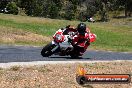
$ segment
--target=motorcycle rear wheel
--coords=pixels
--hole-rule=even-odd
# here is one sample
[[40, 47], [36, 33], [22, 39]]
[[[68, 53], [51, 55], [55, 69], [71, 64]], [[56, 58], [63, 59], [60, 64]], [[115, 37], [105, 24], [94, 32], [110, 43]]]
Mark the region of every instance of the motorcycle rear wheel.
[[48, 44], [42, 49], [41, 54], [43, 57], [47, 57], [52, 55], [53, 54], [51, 50], [53, 49], [55, 45], [51, 44], [53, 43], [51, 42]]

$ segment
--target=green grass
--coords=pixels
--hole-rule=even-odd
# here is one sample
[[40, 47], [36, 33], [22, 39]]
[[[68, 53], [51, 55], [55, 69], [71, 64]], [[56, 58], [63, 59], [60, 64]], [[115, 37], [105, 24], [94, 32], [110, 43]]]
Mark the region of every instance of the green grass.
[[21, 29], [33, 32], [39, 34], [45, 35], [48, 36], [52, 34], [54, 32], [55, 32], [56, 27], [53, 25], [54, 26], [48, 25], [44, 24], [46, 25], [41, 24], [27, 23], [21, 23], [10, 20], [6, 20], [0, 19], [0, 25], [8, 27], [16, 28], [17, 29]]
[[[92, 43], [90, 47], [92, 49], [104, 50], [119, 51], [127, 51], [131, 52], [132, 50], [132, 18], [123, 19], [125, 18], [121, 19], [113, 19], [109, 22], [104, 22], [100, 23], [98, 22], [94, 23], [84, 22], [90, 27], [91, 31], [97, 35], [97, 39], [96, 42]], [[35, 17], [21, 16], [17, 15], [17, 16], [12, 15], [8, 15], [0, 14], [0, 26], [5, 26], [3, 27], [11, 28], [15, 30], [22, 30], [31, 32], [37, 34], [45, 36], [52, 36], [58, 28], [64, 27], [69, 24], [76, 26], [79, 22], [80, 21], [76, 21], [58, 20], [54, 19], [40, 18]], [[30, 42], [32, 46], [37, 44], [35, 43], [26, 41], [22, 41], [17, 43], [18, 44], [26, 44], [30, 45]], [[40, 42], [41, 43], [36, 45], [42, 45], [44, 45]]]
[[102, 25], [94, 25], [96, 26], [91, 25], [92, 30], [93, 29], [92, 31], [97, 34], [97, 41], [93, 43], [93, 44], [92, 46], [103, 49], [103, 50], [107, 50], [122, 51], [132, 51], [132, 38], [131, 40], [132, 36], [132, 31], [131, 29], [132, 27], [122, 26], [123, 27], [119, 26], [114, 26], [110, 27], [112, 26], [109, 27], [109, 24], [103, 24], [105, 25], [100, 24]]

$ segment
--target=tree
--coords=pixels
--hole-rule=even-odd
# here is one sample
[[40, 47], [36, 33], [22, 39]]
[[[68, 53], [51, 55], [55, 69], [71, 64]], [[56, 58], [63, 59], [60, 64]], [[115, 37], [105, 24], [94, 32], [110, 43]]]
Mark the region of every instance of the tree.
[[132, 0], [126, 0], [125, 3], [125, 16], [128, 17], [129, 16], [130, 17], [132, 13]]
[[0, 9], [4, 9], [8, 3], [8, 0], [1, 0], [0, 3]]
[[55, 3], [53, 2], [52, 1], [49, 7], [49, 17], [52, 18], [57, 18], [59, 10]]
[[17, 15], [18, 13], [18, 8], [15, 2], [9, 2], [6, 7], [9, 14], [12, 14]]
[[96, 5], [96, 0], [86, 0], [85, 3], [87, 10], [86, 8], [86, 13], [88, 14], [85, 14], [89, 17], [92, 17], [95, 13], [96, 15], [97, 10], [96, 6], [95, 3]]
[[113, 11], [124, 11], [125, 13], [124, 12], [125, 16], [126, 17], [131, 16], [132, 12], [132, 5], [131, 7], [132, 3], [132, 0], [110, 0], [110, 1], [112, 5], [113, 6], [111, 6]]
[[107, 21], [108, 21], [108, 16], [109, 18], [108, 14], [109, 10], [110, 7], [108, 6], [110, 6], [108, 0], [96, 0], [96, 4], [95, 4], [97, 9], [99, 12], [100, 17], [100, 21], [104, 21], [102, 22]]
[[64, 10], [65, 10], [65, 16], [64, 17], [68, 20], [76, 19], [75, 18], [76, 7], [73, 3], [72, 5], [72, 2], [67, 2]]

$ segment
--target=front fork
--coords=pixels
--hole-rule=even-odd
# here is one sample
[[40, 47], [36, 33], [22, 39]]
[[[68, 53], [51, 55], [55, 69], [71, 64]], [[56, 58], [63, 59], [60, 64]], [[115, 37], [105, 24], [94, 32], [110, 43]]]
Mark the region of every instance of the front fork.
[[52, 43], [54, 46], [55, 47], [51, 50], [53, 54], [54, 53], [57, 52], [59, 48], [59, 44], [54, 41], [52, 41]]

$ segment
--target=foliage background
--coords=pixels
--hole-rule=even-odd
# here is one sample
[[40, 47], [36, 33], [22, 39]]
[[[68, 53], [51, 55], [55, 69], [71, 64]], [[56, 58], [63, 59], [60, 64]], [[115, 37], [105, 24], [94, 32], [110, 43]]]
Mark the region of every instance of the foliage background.
[[2, 9], [7, 8], [8, 12], [8, 13], [15, 14], [20, 14], [24, 13], [25, 15], [32, 16], [42, 17], [49, 18], [59, 19], [74, 20], [78, 20], [85, 21], [88, 19], [86, 18], [92, 17], [98, 15], [100, 21], [108, 21], [110, 18], [110, 13], [114, 13], [112, 15], [112, 17], [118, 17], [121, 11], [124, 15], [124, 17], [130, 17], [132, 13], [132, 8], [131, 3], [132, 5], [132, 0], [1, 0], [0, 3], [0, 9]]

